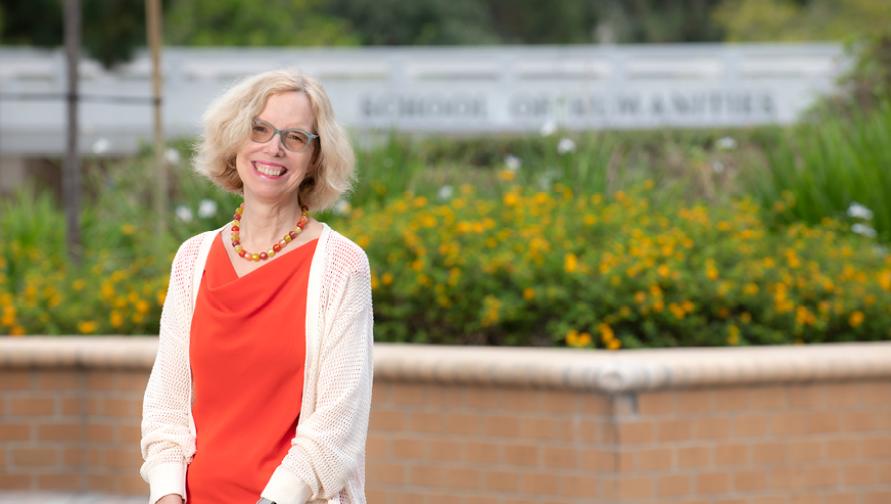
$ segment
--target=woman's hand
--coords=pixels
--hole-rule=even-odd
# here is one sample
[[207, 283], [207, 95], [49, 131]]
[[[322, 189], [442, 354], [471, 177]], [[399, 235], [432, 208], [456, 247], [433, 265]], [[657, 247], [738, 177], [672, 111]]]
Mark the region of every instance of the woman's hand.
[[156, 504], [184, 504], [184, 499], [180, 495], [176, 494], [168, 494], [158, 500]]

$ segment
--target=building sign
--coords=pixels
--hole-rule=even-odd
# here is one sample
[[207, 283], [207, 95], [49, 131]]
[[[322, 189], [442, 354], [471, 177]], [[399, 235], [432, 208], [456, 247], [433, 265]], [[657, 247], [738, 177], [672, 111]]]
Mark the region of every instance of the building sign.
[[[821, 95], [831, 91], [845, 64], [841, 47], [833, 44], [749, 45], [683, 44], [677, 45], [445, 48], [270, 50], [210, 49], [166, 49], [164, 56], [165, 96], [164, 109], [165, 131], [172, 136], [195, 136], [199, 131], [200, 119], [209, 102], [240, 77], [275, 68], [298, 67], [321, 80], [330, 94], [338, 120], [357, 134], [369, 129], [462, 134], [539, 131], [544, 123], [571, 130], [684, 127], [707, 128], [791, 123]], [[64, 146], [64, 74], [61, 53], [9, 48], [0, 50], [0, 155], [62, 153]], [[109, 153], [131, 152], [151, 137], [151, 112], [148, 100], [120, 100], [116, 102], [86, 101], [81, 104], [82, 145], [86, 148], [101, 140]], [[93, 96], [148, 97], [150, 93], [150, 65], [146, 55], [110, 73], [92, 61], [81, 64], [82, 93]], [[19, 99], [27, 95], [60, 97], [55, 99]]]

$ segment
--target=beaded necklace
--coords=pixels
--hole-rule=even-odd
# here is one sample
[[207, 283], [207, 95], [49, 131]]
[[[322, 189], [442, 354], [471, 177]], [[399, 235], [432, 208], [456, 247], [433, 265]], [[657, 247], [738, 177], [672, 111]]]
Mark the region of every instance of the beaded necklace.
[[231, 243], [236, 253], [241, 257], [249, 261], [261, 261], [266, 260], [274, 256], [299, 235], [308, 223], [308, 207], [302, 206], [302, 214], [297, 223], [294, 229], [285, 234], [281, 240], [274, 244], [269, 250], [257, 253], [248, 252], [241, 246], [239, 233], [241, 225], [240, 221], [242, 217], [244, 208], [244, 203], [242, 202], [233, 215], [233, 221], [231, 229]]

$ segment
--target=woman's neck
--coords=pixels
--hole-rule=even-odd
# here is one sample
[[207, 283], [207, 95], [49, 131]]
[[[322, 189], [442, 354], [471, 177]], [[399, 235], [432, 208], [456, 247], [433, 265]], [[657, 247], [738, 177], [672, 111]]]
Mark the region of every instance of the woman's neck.
[[296, 200], [285, 204], [251, 200], [246, 198], [241, 222], [240, 241], [247, 250], [266, 250], [281, 239], [286, 233], [294, 228], [301, 214], [301, 210]]

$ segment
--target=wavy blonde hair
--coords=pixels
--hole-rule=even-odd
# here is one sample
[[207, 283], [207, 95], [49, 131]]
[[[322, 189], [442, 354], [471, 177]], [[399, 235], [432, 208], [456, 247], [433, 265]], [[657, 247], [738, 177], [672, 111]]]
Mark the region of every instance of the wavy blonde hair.
[[296, 70], [277, 70], [266, 72], [241, 80], [211, 103], [203, 117], [203, 132], [197, 145], [194, 169], [225, 190], [243, 195], [243, 185], [235, 166], [236, 152], [249, 137], [252, 121], [262, 111], [271, 95], [294, 91], [304, 93], [309, 100], [314, 117], [313, 130], [319, 137], [305, 177], [297, 191], [300, 203], [315, 211], [330, 208], [345, 193], [351, 190], [355, 181], [355, 156], [344, 129], [336, 123], [329, 97], [317, 80]]

